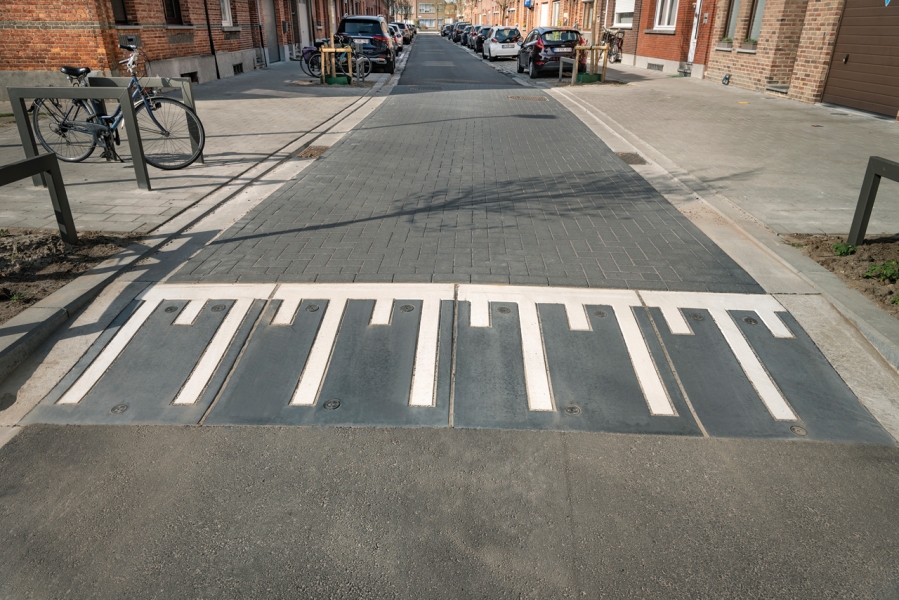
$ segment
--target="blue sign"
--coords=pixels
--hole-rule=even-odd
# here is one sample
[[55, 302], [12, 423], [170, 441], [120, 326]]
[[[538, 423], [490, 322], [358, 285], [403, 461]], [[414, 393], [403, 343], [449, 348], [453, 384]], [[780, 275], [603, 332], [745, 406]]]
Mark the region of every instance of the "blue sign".
[[[533, 0], [524, 0], [524, 7], [529, 8], [531, 8], [533, 5]], [[890, 0], [886, 0], [888, 1]]]

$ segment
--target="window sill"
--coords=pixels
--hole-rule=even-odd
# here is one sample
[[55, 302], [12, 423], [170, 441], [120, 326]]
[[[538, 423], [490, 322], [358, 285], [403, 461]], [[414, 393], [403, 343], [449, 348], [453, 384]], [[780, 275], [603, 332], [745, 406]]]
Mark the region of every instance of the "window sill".
[[716, 52], [717, 51], [728, 52], [732, 52], [733, 48], [731, 47], [717, 46], [719, 47], [715, 47]]
[[737, 48], [736, 51], [737, 53], [750, 54], [756, 54], [758, 50], [751, 50], [739, 48]]
[[675, 29], [647, 29], [642, 33], [649, 34], [674, 35], [676, 34]]
[[139, 30], [144, 29], [142, 25], [135, 24], [131, 25], [116, 24], [114, 27], [117, 30]]
[[629, 30], [633, 29], [632, 24], [613, 24], [612, 26], [613, 28]]
[[222, 27], [222, 31], [225, 32], [240, 32], [242, 29], [242, 27], [238, 25], [239, 26], [229, 25], [223, 25]]
[[171, 30], [193, 30], [197, 27], [193, 25], [178, 25], [166, 24], [164, 29]]

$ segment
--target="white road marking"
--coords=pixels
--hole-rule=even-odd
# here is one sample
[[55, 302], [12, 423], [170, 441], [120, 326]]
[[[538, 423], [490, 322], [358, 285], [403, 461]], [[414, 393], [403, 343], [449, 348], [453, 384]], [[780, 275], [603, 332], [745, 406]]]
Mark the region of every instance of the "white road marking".
[[[280, 317], [280, 311], [288, 312], [284, 306], [298, 306], [302, 299], [327, 299], [329, 303], [290, 405], [310, 406], [316, 403], [320, 389], [326, 375], [347, 300], [374, 300], [375, 304], [370, 323], [374, 325], [389, 325], [394, 306], [394, 301], [398, 299], [421, 299], [422, 304], [409, 401], [409, 405], [419, 407], [434, 405], [438, 356], [439, 310], [441, 300], [453, 300], [455, 291], [453, 284], [281, 284], [272, 298], [284, 300], [276, 318]], [[279, 320], [280, 325], [289, 322], [286, 316]], [[295, 310], [289, 313], [291, 322]]]
[[[197, 402], [208, 383], [225, 354], [254, 300], [246, 297], [235, 301], [224, 320], [220, 325], [213, 338], [206, 348], [202, 357], [177, 396], [172, 403], [176, 405], [191, 405]], [[201, 304], [201, 302], [194, 300], [191, 304]]]
[[275, 288], [275, 284], [254, 284], [250, 285], [238, 284], [224, 286], [216, 284], [199, 284], [195, 285], [157, 285], [149, 288], [136, 297], [143, 303], [74, 384], [59, 400], [58, 404], [79, 404], [118, 357], [150, 315], [163, 300], [189, 300], [189, 305], [182, 310], [182, 314], [193, 304], [197, 304], [201, 308], [208, 299], [223, 296], [235, 300], [262, 298], [267, 298]]
[[173, 323], [175, 325], [192, 325], [205, 305], [207, 300], [191, 300], [181, 311]]
[[749, 380], [772, 417], [777, 420], [796, 421], [797, 416], [728, 312], [733, 310], [752, 311], [756, 312], [775, 338], [793, 338], [793, 334], [776, 313], [786, 311], [774, 297], [765, 295], [739, 294], [726, 294], [648, 291], [639, 293], [647, 306], [660, 308], [672, 334], [685, 335], [692, 333], [680, 309], [707, 309], [713, 318]]
[[472, 284], [459, 286], [458, 300], [471, 302], [470, 327], [489, 327], [489, 302], [515, 302], [519, 309], [529, 410], [548, 411], [554, 410], [550, 376], [547, 369], [542, 331], [537, 320], [536, 304], [564, 304], [570, 329], [581, 332], [590, 329], [585, 307], [589, 305], [609, 305], [613, 308], [639, 383], [651, 414], [662, 416], [678, 416], [661, 380], [631, 307], [642, 305], [637, 293], [629, 290], [611, 290], [580, 288], [561, 288]]

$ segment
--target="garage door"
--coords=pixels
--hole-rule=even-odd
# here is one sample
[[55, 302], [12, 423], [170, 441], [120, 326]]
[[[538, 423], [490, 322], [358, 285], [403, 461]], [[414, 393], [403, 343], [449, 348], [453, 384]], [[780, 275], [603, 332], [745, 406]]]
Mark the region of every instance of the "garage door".
[[847, 0], [822, 101], [896, 117], [899, 112], [899, 0], [892, 0], [888, 5], [886, 0]]

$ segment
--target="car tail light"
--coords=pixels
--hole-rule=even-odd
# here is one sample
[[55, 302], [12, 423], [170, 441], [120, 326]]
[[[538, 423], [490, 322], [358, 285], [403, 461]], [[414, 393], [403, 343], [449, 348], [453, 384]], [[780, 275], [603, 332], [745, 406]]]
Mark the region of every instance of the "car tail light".
[[493, 43], [498, 43], [498, 40], [494, 37], [493, 39], [492, 37], [490, 41]]
[[544, 44], [542, 38], [538, 37], [536, 41], [535, 45], [538, 49], [543, 50], [544, 48]]
[[583, 46], [586, 45], [586, 39], [581, 36], [579, 40], [579, 45]]
[[388, 37], [381, 35], [373, 35], [372, 38], [373, 41], [383, 42], [387, 42], [389, 39]]

